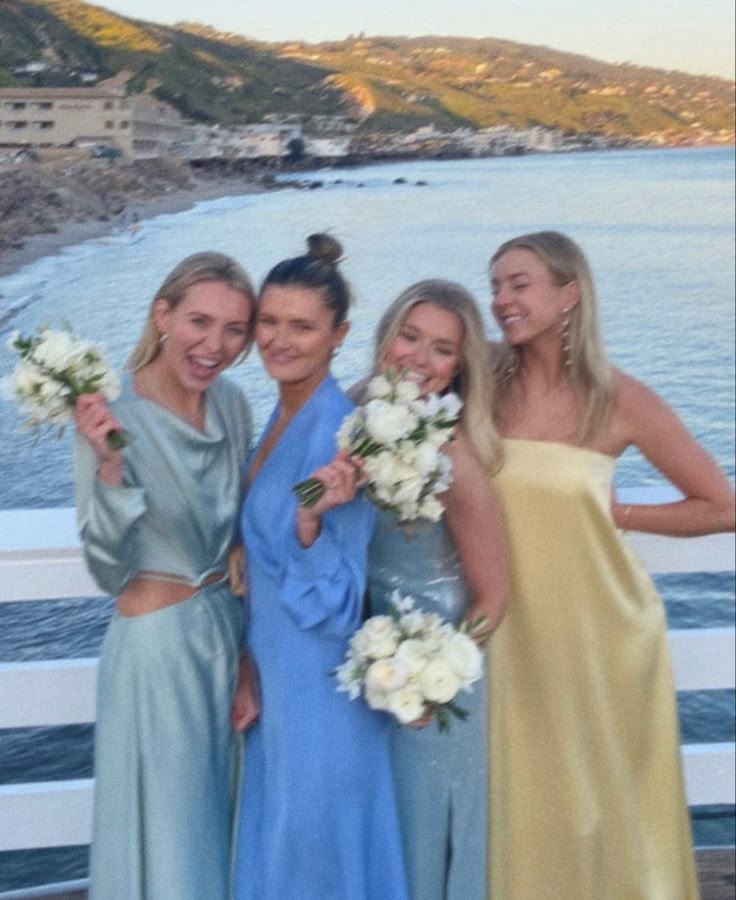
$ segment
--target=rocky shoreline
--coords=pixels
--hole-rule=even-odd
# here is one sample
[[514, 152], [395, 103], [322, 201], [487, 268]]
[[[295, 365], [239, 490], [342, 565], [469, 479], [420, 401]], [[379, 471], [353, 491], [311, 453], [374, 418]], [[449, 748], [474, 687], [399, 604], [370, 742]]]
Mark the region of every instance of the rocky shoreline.
[[194, 170], [185, 162], [160, 158], [128, 162], [101, 159], [61, 160], [50, 162], [26, 161], [0, 166], [0, 277], [7, 275], [35, 259], [52, 254], [64, 246], [102, 235], [114, 228], [133, 227], [138, 220], [165, 213], [180, 212], [203, 200], [263, 191], [273, 186], [273, 178], [261, 170], [231, 170], [219, 168], [215, 171]]

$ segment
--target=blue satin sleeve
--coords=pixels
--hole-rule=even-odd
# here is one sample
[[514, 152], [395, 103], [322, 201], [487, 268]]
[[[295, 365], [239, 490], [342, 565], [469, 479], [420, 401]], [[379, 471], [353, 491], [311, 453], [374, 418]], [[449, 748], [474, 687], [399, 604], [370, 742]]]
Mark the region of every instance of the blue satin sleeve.
[[116, 487], [108, 485], [97, 477], [97, 462], [94, 452], [85, 439], [77, 434], [75, 438], [75, 473], [77, 520], [85, 560], [90, 572], [102, 590], [112, 595], [119, 595], [140, 569], [136, 551], [136, 526], [147, 511], [143, 487], [127, 485]]
[[350, 503], [331, 510], [322, 517], [321, 532], [312, 546], [308, 548], [301, 547], [294, 528], [289, 544], [281, 601], [289, 616], [299, 628], [320, 630], [335, 636], [347, 636], [358, 628], [362, 618], [364, 589], [367, 565], [367, 548], [373, 526], [373, 508], [367, 501], [360, 497]]

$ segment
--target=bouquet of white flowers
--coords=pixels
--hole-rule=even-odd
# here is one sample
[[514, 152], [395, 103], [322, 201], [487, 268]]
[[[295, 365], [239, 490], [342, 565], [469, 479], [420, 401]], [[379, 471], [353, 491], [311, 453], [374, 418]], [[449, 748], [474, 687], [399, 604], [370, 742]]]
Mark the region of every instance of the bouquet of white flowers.
[[[80, 395], [99, 391], [109, 400], [114, 400], [120, 393], [119, 379], [108, 368], [101, 349], [96, 345], [73, 334], [69, 327], [56, 331], [42, 324], [37, 334], [26, 337], [17, 332], [12, 335], [8, 343], [9, 348], [20, 355], [11, 380], [11, 390], [22, 412], [27, 415], [26, 427], [46, 426], [58, 428], [58, 436], [62, 435], [65, 425], [73, 419], [75, 403]], [[114, 450], [126, 445], [126, 438], [122, 432], [113, 431], [106, 437]]]
[[391, 614], [373, 616], [352, 636], [345, 660], [335, 672], [339, 691], [348, 693], [352, 701], [363, 694], [370, 708], [388, 711], [403, 725], [428, 715], [436, 717], [440, 731], [448, 731], [451, 715], [461, 719], [467, 718], [467, 711], [456, 704], [455, 699], [461, 690], [472, 691], [472, 685], [482, 677], [483, 669], [482, 653], [470, 635], [484, 622], [465, 623], [459, 630], [435, 614], [415, 609], [413, 597], [402, 597], [396, 590], [391, 597]]
[[[420, 399], [417, 385], [400, 374], [388, 372], [372, 378], [367, 387], [367, 402], [345, 418], [337, 434], [337, 445], [351, 455], [365, 460], [364, 470], [367, 476], [366, 493], [377, 506], [396, 511], [401, 522], [422, 518], [438, 521], [443, 513], [443, 506], [437, 496], [449, 487], [452, 477], [450, 460], [441, 449], [452, 437], [462, 404], [458, 397], [452, 393], [441, 396], [433, 394]], [[326, 490], [320, 479], [311, 478], [295, 485], [293, 489], [303, 506], [308, 507], [316, 503]]]

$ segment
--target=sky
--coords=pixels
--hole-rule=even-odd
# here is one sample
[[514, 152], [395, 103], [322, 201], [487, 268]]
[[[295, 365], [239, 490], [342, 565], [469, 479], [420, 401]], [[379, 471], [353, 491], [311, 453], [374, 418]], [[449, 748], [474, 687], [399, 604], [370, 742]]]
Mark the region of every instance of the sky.
[[522, 43], [544, 45], [610, 62], [624, 62], [734, 79], [735, 0], [589, 0], [585, 3], [572, 0], [453, 0], [273, 0], [205, 0], [96, 0], [95, 4], [133, 18], [168, 24], [188, 20], [264, 41], [300, 40], [310, 42], [340, 39], [363, 32], [367, 36], [411, 36], [428, 35], [502, 38]]

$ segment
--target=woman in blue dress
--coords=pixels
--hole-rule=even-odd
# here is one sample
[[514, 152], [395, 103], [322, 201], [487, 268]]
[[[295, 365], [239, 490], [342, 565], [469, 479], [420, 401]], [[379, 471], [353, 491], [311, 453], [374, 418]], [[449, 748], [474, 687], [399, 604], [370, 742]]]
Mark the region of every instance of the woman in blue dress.
[[[352, 405], [329, 373], [330, 358], [346, 337], [349, 290], [337, 267], [341, 246], [325, 235], [313, 235], [308, 241], [309, 253], [274, 266], [261, 287], [256, 323], [256, 343], [267, 371], [278, 384], [279, 401], [249, 464], [247, 493], [242, 515], [249, 587], [247, 641], [255, 663], [260, 690], [261, 717], [248, 733], [235, 871], [235, 894], [238, 900], [407, 900], [402, 855], [390, 766], [388, 717], [337, 693], [333, 672], [344, 658], [350, 636], [361, 624], [366, 571], [366, 552], [373, 524], [372, 506], [356, 496], [357, 468], [336, 453], [336, 432]], [[326, 494], [312, 509], [298, 508], [292, 485], [314, 474], [326, 484]]]
[[[417, 608], [436, 613], [454, 625], [482, 618], [484, 623], [475, 636], [483, 642], [499, 622], [505, 607], [505, 547], [499, 510], [490, 489], [488, 475], [500, 468], [501, 451], [490, 416], [491, 394], [484, 329], [475, 301], [461, 285], [439, 279], [416, 283], [403, 292], [386, 311], [377, 329], [375, 370], [401, 369], [418, 385], [421, 395], [454, 391], [463, 401], [461, 420], [452, 443], [446, 448], [453, 465], [453, 482], [443, 496], [445, 514], [440, 522], [418, 521], [400, 525], [390, 511], [379, 511], [369, 553], [368, 579], [370, 610], [373, 614], [387, 613], [393, 591], [414, 597]], [[408, 880], [412, 900], [486, 900], [487, 745], [485, 684], [481, 682], [457, 699], [469, 716], [451, 725], [450, 733], [440, 733], [435, 723], [421, 719], [414, 727], [394, 727], [392, 737], [392, 755]]]
[[[83, 396], [77, 403], [76, 472], [78, 518], [86, 561], [101, 590], [116, 596], [116, 608], [104, 639], [98, 672], [93, 829], [90, 868], [90, 897], [99, 900], [224, 900], [230, 897], [230, 861], [240, 742], [229, 722], [231, 694], [237, 677], [243, 605], [229, 590], [226, 574], [229, 552], [236, 538], [244, 462], [251, 438], [250, 411], [238, 387], [218, 375], [249, 348], [254, 297], [247, 275], [230, 258], [218, 253], [199, 253], [185, 259], [172, 271], [156, 294], [144, 332], [132, 356], [120, 398], [108, 407], [100, 394]], [[106, 439], [109, 432], [122, 428], [131, 436], [127, 447], [115, 451]]]

